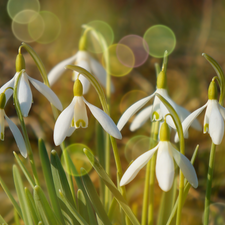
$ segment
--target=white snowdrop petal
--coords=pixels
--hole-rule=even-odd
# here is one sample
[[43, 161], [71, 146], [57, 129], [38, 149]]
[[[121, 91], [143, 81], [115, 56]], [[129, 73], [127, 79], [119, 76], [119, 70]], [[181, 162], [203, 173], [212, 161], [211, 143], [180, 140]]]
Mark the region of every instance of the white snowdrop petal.
[[224, 120], [225, 120], [225, 108], [219, 104], [218, 103], [219, 110]]
[[111, 135], [112, 136], [118, 139], [122, 139], [122, 136], [120, 132], [117, 127], [113, 121], [105, 112], [93, 105], [88, 102], [83, 98], [84, 101], [89, 108], [94, 117], [97, 119], [105, 131]]
[[54, 132], [53, 136], [54, 142], [56, 146], [60, 145], [69, 134], [71, 130], [69, 132], [68, 129], [70, 129], [72, 121], [74, 114], [74, 106], [76, 102], [76, 100], [74, 97], [71, 103], [67, 108], [63, 110], [57, 119], [54, 128]]
[[192, 186], [196, 188], [198, 187], [198, 181], [197, 176], [195, 170], [193, 166], [187, 157], [182, 154], [173, 147], [171, 143], [170, 144], [170, 148], [172, 152], [174, 158], [177, 164], [180, 168], [185, 177]]
[[29, 75], [28, 78], [29, 80], [35, 88], [48, 99], [48, 101], [54, 105], [55, 107], [61, 111], [62, 111], [63, 108], [61, 103], [59, 99], [55, 93], [47, 86], [43, 83], [37, 80], [32, 78]]
[[151, 118], [152, 114], [152, 110], [153, 106], [151, 105], [142, 110], [137, 114], [135, 118], [132, 122], [130, 126], [130, 130], [133, 131], [137, 130], [138, 129], [142, 126]]
[[212, 108], [211, 113], [209, 119], [209, 133], [211, 137], [214, 144], [219, 145], [222, 141], [224, 134], [224, 121], [222, 116], [217, 105], [218, 103], [217, 101], [217, 103], [212, 105]]
[[[10, 87], [13, 88], [14, 86], [15, 78], [16, 74], [13, 78], [3, 85], [0, 89], [0, 93], [4, 92], [6, 88]], [[12, 95], [13, 94], [13, 90], [11, 89], [7, 89], [6, 93], [5, 91], [6, 99], [6, 103], [7, 103], [9, 99]]]
[[161, 141], [159, 146], [156, 163], [156, 175], [160, 188], [164, 191], [169, 191], [171, 188], [173, 183], [175, 170], [174, 169], [174, 164], [173, 159], [169, 150], [169, 142], [165, 141]]
[[17, 145], [20, 151], [21, 155], [25, 158], [27, 157], [27, 151], [26, 147], [25, 142], [21, 133], [17, 126], [5, 115], [5, 118], [14, 137]]
[[53, 68], [49, 73], [48, 75], [48, 79], [51, 86], [56, 82], [63, 73], [65, 70], [65, 66], [69, 64], [71, 64], [76, 60], [77, 56], [77, 54], [76, 54], [71, 57], [66, 59], [59, 63], [54, 67]]
[[157, 146], [150, 150], [146, 152], [140, 156], [131, 164], [122, 177], [121, 181], [120, 182], [120, 186], [123, 186], [127, 184], [133, 180], [141, 169], [146, 165], [153, 155], [158, 148], [159, 147], [159, 143]]
[[119, 120], [117, 126], [119, 130], [123, 130], [122, 129], [124, 126], [132, 116], [148, 102], [155, 94], [155, 91], [153, 94], [138, 101], [129, 107], [123, 114]]
[[21, 111], [24, 117], [27, 117], [29, 113], [31, 107], [32, 101], [32, 94], [28, 80], [27, 76], [29, 76], [24, 72], [21, 77], [19, 81], [18, 88], [18, 100], [20, 105]]
[[[97, 78], [102, 85], [102, 86], [106, 88], [107, 75], [106, 71], [100, 63], [91, 56], [89, 55], [90, 64], [91, 70], [93, 73]], [[114, 93], [115, 89], [113, 84], [111, 81], [111, 93]]]
[[[184, 136], [186, 137], [187, 135], [188, 130], [192, 123], [196, 118], [204, 109], [208, 105], [208, 101], [207, 103], [198, 109], [193, 112], [184, 120], [182, 124]], [[178, 134], [176, 132], [175, 139], [174, 138], [175, 142], [178, 142], [179, 140]]]
[[203, 129], [203, 133], [207, 133], [208, 132], [209, 124], [209, 119], [211, 112], [213, 106], [214, 100], [208, 100], [208, 103], [204, 117], [204, 121], [203, 124], [204, 128]]

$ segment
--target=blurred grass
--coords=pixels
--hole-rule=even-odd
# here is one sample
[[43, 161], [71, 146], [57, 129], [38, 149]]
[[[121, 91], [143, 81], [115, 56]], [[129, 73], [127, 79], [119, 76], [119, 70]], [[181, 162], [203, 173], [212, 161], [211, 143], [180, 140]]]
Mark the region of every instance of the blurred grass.
[[[212, 68], [200, 54], [204, 52], [210, 55], [218, 61], [224, 71], [225, 69], [225, 32], [224, 19], [225, 1], [202, 0], [198, 1], [173, 0], [167, 1], [158, 0], [148, 1], [141, 0], [137, 1], [132, 0], [128, 1], [81, 0], [73, 1], [69, 0], [56, 2], [52, 0], [46, 1], [40, 1], [42, 10], [49, 10], [56, 14], [61, 21], [62, 27], [60, 35], [54, 42], [44, 45], [35, 42], [31, 44], [45, 64], [47, 71], [62, 60], [76, 53], [80, 36], [82, 32], [81, 25], [94, 20], [103, 20], [111, 26], [115, 34], [115, 44], [124, 36], [130, 34], [136, 34], [142, 36], [149, 27], [156, 24], [163, 24], [170, 27], [175, 33], [177, 40], [176, 48], [169, 58], [167, 74], [169, 94], [177, 103], [192, 111], [203, 105], [207, 100], [207, 89], [210, 81], [215, 74]], [[183, 210], [182, 224], [201, 224], [204, 204], [204, 197], [206, 186], [206, 177], [209, 154], [210, 139], [208, 134], [204, 135], [200, 132], [190, 130], [190, 136], [186, 143], [186, 155], [190, 159], [196, 145], [200, 144], [199, 153], [195, 165], [199, 180], [199, 186], [196, 190], [191, 188], [190, 192]], [[119, 78], [112, 77], [116, 90], [111, 101], [112, 105], [111, 112], [113, 120], [117, 122], [121, 115], [119, 105], [123, 95], [132, 90], [142, 90], [149, 94], [153, 92], [155, 85], [155, 78], [154, 63], [161, 63], [160, 59], [149, 57], [146, 63], [132, 71], [129, 75]], [[34, 102], [29, 117], [25, 119], [40, 173], [41, 169], [37, 152], [37, 136], [45, 139], [48, 152], [53, 148], [60, 152], [59, 147], [55, 147], [52, 138], [54, 123], [50, 106], [42, 95], [31, 87], [33, 92]], [[0, 4], [0, 87], [15, 75], [15, 59], [20, 42], [13, 35], [11, 29], [11, 21], [6, 12], [7, 0], [2, 0]], [[10, 131], [6, 127], [5, 134], [5, 141], [0, 143], [0, 174], [14, 194], [14, 187], [12, 177], [12, 166], [15, 162], [12, 151], [19, 151]], [[224, 169], [225, 153], [224, 149], [225, 140], [217, 148], [212, 195], [212, 201], [225, 203], [225, 196], [224, 192], [225, 184]], [[89, 111], [89, 128], [76, 130], [72, 136], [66, 139], [66, 143], [84, 143], [94, 151], [95, 141], [94, 128], [95, 120]], [[72, 91], [71, 72], [67, 71], [53, 87], [63, 104], [65, 109], [72, 99]], [[128, 187], [129, 202], [138, 204], [138, 214], [140, 219], [144, 181], [144, 170], [142, 170], [136, 179]], [[134, 133], [130, 133], [128, 124], [122, 131], [123, 139], [118, 143], [123, 164], [124, 172], [128, 165], [124, 157], [124, 149], [127, 141], [136, 134], [149, 135], [150, 123], [148, 122], [144, 127]], [[1, 190], [0, 195], [1, 199], [0, 214], [7, 217], [7, 221], [12, 221], [13, 211], [5, 194]], [[30, 56], [24, 52], [28, 75], [40, 80], [40, 76], [36, 67]], [[90, 103], [101, 106], [93, 87], [85, 97]], [[156, 182], [155, 193], [156, 216], [162, 193]], [[11, 99], [6, 108], [7, 115], [16, 119], [16, 115]], [[111, 169], [114, 180], [116, 176], [115, 165], [112, 157], [111, 164]], [[198, 118], [203, 124], [203, 113]], [[101, 54], [94, 57], [101, 58]], [[92, 178], [97, 179], [94, 173]]]

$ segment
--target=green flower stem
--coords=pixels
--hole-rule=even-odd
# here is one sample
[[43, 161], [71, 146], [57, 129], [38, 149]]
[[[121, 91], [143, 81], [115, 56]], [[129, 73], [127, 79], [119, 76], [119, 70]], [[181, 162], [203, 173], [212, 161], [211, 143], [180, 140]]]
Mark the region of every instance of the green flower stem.
[[[148, 206], [152, 204], [149, 201], [149, 193], [151, 190], [149, 186], [150, 184], [149, 180], [153, 177], [151, 176], [153, 175], [154, 178], [155, 174], [152, 174], [151, 168], [152, 168], [152, 164], [154, 164], [154, 158], [155, 154], [154, 154], [151, 160], [148, 162], [146, 170], [145, 181], [144, 191], [143, 200], [142, 217], [141, 224], [144, 225], [147, 223], [148, 213]], [[155, 132], [158, 133], [158, 131], [156, 131], [156, 127], [158, 122], [153, 122], [152, 124], [150, 140], [150, 149], [154, 146], [154, 142], [158, 140], [153, 138], [156, 136], [157, 139], [158, 134], [157, 137], [155, 134]], [[154, 187], [151, 187], [152, 188], [154, 193]], [[153, 140], [155, 141], [152, 141]]]
[[211, 190], [213, 177], [213, 173], [215, 161], [215, 159], [216, 145], [212, 142], [210, 154], [209, 164], [207, 176], [207, 184], [205, 200], [204, 218], [204, 225], [208, 225], [209, 221], [209, 208], [210, 204]]
[[[91, 75], [88, 71], [78, 66], [71, 65], [67, 65], [66, 68], [69, 69], [74, 70], [79, 73], [85, 76], [90, 82], [94, 87], [97, 92], [103, 109], [105, 113], [109, 115], [109, 112], [106, 98], [104, 92], [102, 88], [96, 79], [96, 78]], [[114, 137], [110, 136], [111, 143], [113, 150], [115, 160], [116, 164], [117, 172], [118, 172], [119, 180], [121, 179], [122, 175], [122, 169], [119, 155], [117, 146], [116, 141]], [[121, 188], [121, 192], [124, 198], [126, 198], [126, 193], [125, 188], [123, 185]]]
[[[48, 86], [50, 89], [50, 85], [48, 79], [46, 70], [44, 65], [42, 61], [33, 48], [27, 44], [23, 42], [19, 48], [19, 53], [21, 53], [22, 48], [25, 48], [28, 53], [30, 54], [34, 61], [39, 71], [46, 86]], [[70, 175], [68, 175], [69, 184], [74, 198], [75, 200], [75, 192], [73, 187], [73, 183], [72, 176]], [[56, 120], [59, 114], [58, 115], [58, 110], [56, 109], [54, 105], [51, 104], [51, 106], [54, 118]], [[69, 167], [68, 160], [65, 160], [66, 165], [67, 169], [67, 171], [69, 171]], [[64, 141], [60, 146], [63, 151], [65, 148], [65, 146]]]
[[40, 185], [39, 179], [38, 177], [36, 168], [33, 156], [33, 154], [29, 139], [26, 128], [23, 117], [20, 107], [20, 105], [18, 99], [17, 93], [18, 89], [18, 84], [22, 74], [22, 72], [21, 70], [15, 82], [13, 94], [13, 99], [14, 101], [17, 114], [20, 121], [21, 126], [25, 142], [27, 151], [31, 166], [33, 173], [34, 178], [37, 185]]
[[[163, 103], [167, 108], [170, 113], [173, 120], [175, 124], [177, 132], [178, 132], [180, 143], [180, 151], [184, 156], [185, 154], [185, 145], [183, 131], [181, 123], [179, 118], [176, 112], [166, 99], [159, 94], [157, 92], [156, 95]], [[178, 205], [177, 216], [176, 225], [179, 225], [181, 220], [182, 203], [183, 194], [184, 190], [184, 177], [182, 172], [180, 169], [180, 176], [179, 193], [179, 201]]]
[[168, 53], [167, 49], [164, 53], [163, 63], [162, 66], [162, 71], [163, 69], [165, 73], [166, 73], [168, 61]]

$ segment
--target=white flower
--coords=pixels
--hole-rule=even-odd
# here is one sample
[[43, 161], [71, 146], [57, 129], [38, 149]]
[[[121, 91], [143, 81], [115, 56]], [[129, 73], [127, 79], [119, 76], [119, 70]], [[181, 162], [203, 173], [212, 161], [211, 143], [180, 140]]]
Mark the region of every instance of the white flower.
[[[176, 104], [169, 96], [166, 87], [166, 80], [165, 82], [166, 77], [164, 71], [160, 71], [162, 72], [158, 75], [157, 82], [157, 89], [153, 94], [138, 101], [129, 107], [123, 114], [118, 122], [117, 126], [119, 130], [121, 130], [131, 117], [146, 104], [155, 96], [154, 102], [153, 105], [149, 106], [140, 112], [136, 117], [131, 124], [130, 129], [132, 131], [134, 131], [142, 126], [148, 119], [152, 117], [154, 121], [155, 120], [161, 120], [165, 115], [169, 113], [168, 109], [166, 107], [155, 94], [157, 93], [159, 94], [167, 100], [175, 110], [177, 113], [181, 121], [183, 121], [190, 113], [189, 111], [182, 107]], [[194, 129], [201, 130], [201, 126], [199, 122], [195, 120], [192, 125]], [[173, 118], [169, 118], [168, 117], [167, 122], [172, 128], [176, 129], [175, 125], [172, 119]]]
[[[63, 108], [61, 102], [53, 91], [43, 83], [37, 80], [32, 78], [26, 74], [25, 70], [23, 68], [21, 77], [18, 86], [18, 100], [20, 104], [21, 111], [24, 117], [27, 117], [29, 113], [31, 106], [33, 100], [29, 82], [30, 81], [34, 87], [48, 99], [55, 107], [61, 111]], [[0, 93], [2, 93], [6, 88], [11, 87], [13, 88], [16, 79], [20, 72], [16, 72], [15, 76], [13, 78], [0, 88]], [[6, 103], [14, 91], [8, 90], [6, 93]]]
[[[188, 181], [195, 189], [198, 185], [198, 181], [196, 173], [194, 167], [186, 157], [174, 148], [169, 140], [169, 134], [168, 136], [169, 129], [168, 125], [164, 122], [160, 131], [160, 138], [161, 140], [157, 146], [138, 157], [129, 167], [124, 174], [120, 182], [120, 186], [126, 185], [134, 179], [138, 173], [148, 162], [152, 157], [154, 153], [158, 150], [157, 158], [156, 163], [156, 175], [160, 188], [164, 191], [169, 191], [172, 186], [174, 178], [175, 169], [174, 168], [174, 160], [180, 168]], [[162, 133], [165, 132], [165, 128], [167, 133], [166, 135], [162, 136]]]
[[[100, 83], [105, 87], [106, 87], [106, 81], [107, 75], [105, 70], [100, 63], [91, 56], [87, 51], [81, 50], [80, 50], [73, 56], [67, 59], [66, 59], [58, 64], [49, 72], [48, 77], [50, 85], [52, 86], [56, 81], [62, 75], [65, 70], [65, 66], [72, 63], [85, 69], [89, 72], [94, 74]], [[82, 83], [83, 87], [83, 94], [87, 93], [89, 89], [90, 85], [90, 82], [82, 75], [80, 75], [79, 78]], [[78, 73], [74, 71], [74, 75], [73, 80], [76, 80]], [[111, 86], [111, 91], [114, 92], [114, 87], [112, 83]]]
[[[4, 138], [5, 121], [4, 120], [5, 118], [13, 135], [15, 139], [17, 145], [23, 157], [26, 158], [27, 156], [27, 152], [25, 143], [23, 137], [18, 128], [7, 116], [4, 109], [6, 102], [6, 96], [4, 92], [0, 94], [0, 133], [0, 138], [3, 142]], [[7, 92], [9, 91], [8, 89]]]
[[[206, 133], [208, 132], [214, 144], [219, 145], [222, 141], [222, 139], [224, 135], [224, 128], [225, 112], [225, 108], [220, 105], [217, 99], [217, 88], [215, 83], [213, 79], [209, 86], [208, 93], [208, 97], [209, 99], [205, 105], [196, 110], [192, 113], [184, 120], [182, 124], [184, 135], [186, 137], [187, 137], [187, 133], [190, 126], [196, 117], [206, 108], [206, 110], [204, 118], [204, 122], [203, 126], [204, 128], [203, 132]], [[175, 137], [175, 142], [178, 142], [179, 140], [178, 134], [176, 134]]]
[[85, 128], [88, 126], [88, 119], [87, 115], [86, 106], [84, 105], [87, 105], [93, 115], [99, 122], [105, 131], [115, 138], [120, 139], [122, 138], [121, 134], [117, 127], [113, 121], [105, 112], [93, 105], [86, 101], [84, 97], [83, 96], [83, 90], [82, 85], [79, 79], [77, 79], [74, 84], [74, 97], [71, 103], [59, 116], [55, 124], [54, 131], [54, 141], [56, 146], [57, 146], [63, 142], [66, 137], [71, 135], [75, 130], [76, 129], [80, 127]]

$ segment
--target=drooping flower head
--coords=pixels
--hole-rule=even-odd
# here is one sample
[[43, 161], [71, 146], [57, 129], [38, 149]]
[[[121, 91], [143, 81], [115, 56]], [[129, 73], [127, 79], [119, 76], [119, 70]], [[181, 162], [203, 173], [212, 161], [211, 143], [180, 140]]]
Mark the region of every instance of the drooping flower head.
[[23, 157], [26, 158], [27, 156], [27, 152], [25, 143], [23, 137], [18, 128], [7, 116], [4, 109], [6, 104], [6, 96], [5, 92], [10, 91], [12, 90], [8, 89], [10, 88], [6, 89], [0, 95], [0, 133], [0, 138], [3, 142], [4, 140], [5, 120], [4, 120], [5, 118], [13, 135], [15, 139], [17, 145]]
[[[182, 124], [184, 135], [186, 137], [187, 137], [187, 133], [189, 128], [197, 116], [206, 108], [206, 110], [204, 118], [203, 129], [203, 133], [209, 133], [210, 136], [214, 144], [219, 145], [222, 141], [222, 139], [224, 135], [224, 128], [225, 112], [225, 108], [220, 105], [218, 101], [218, 96], [217, 87], [215, 82], [215, 78], [213, 78], [209, 86], [208, 91], [208, 99], [207, 103], [192, 113], [184, 120]], [[180, 141], [179, 140], [177, 133], [175, 137], [175, 142], [176, 142]]]
[[160, 133], [160, 141], [157, 146], [138, 157], [129, 167], [124, 174], [120, 182], [120, 186], [126, 185], [134, 179], [138, 173], [148, 162], [152, 157], [158, 149], [156, 164], [156, 175], [160, 188], [164, 191], [169, 191], [171, 188], [173, 183], [175, 171], [174, 166], [174, 160], [180, 168], [188, 181], [195, 189], [198, 185], [198, 181], [196, 173], [194, 167], [186, 157], [174, 148], [170, 141], [170, 130], [165, 120], [161, 126]]
[[[18, 100], [20, 105], [21, 111], [24, 117], [27, 117], [29, 113], [33, 100], [32, 93], [30, 87], [30, 83], [51, 102], [55, 107], [61, 111], [62, 109], [62, 105], [60, 101], [54, 92], [47, 86], [43, 83], [39, 81], [28, 76], [26, 72], [25, 71], [25, 61], [23, 56], [20, 52], [17, 56], [16, 61], [16, 73], [13, 78], [0, 88], [0, 93], [2, 93], [5, 89], [9, 87], [13, 88], [16, 81], [21, 71], [22, 74], [20, 78], [17, 90]], [[8, 100], [12, 95], [13, 91], [9, 90], [6, 94], [6, 103]]]
[[[154, 100], [153, 105], [147, 107], [141, 111], [139, 113], [133, 121], [130, 127], [131, 131], [134, 131], [139, 128], [150, 118], [152, 118], [152, 120], [159, 121], [167, 114], [168, 114], [168, 110], [164, 104], [161, 101], [155, 94], [157, 93], [164, 97], [170, 104], [175, 110], [179, 116], [180, 120], [183, 121], [190, 113], [189, 111], [182, 107], [176, 104], [169, 96], [167, 90], [167, 78], [164, 70], [162, 70], [159, 74], [157, 78], [157, 88], [156, 90], [153, 94], [138, 101], [129, 107], [123, 114], [118, 122], [117, 126], [119, 130], [121, 130], [131, 117], [146, 104], [155, 96]], [[195, 120], [192, 125], [194, 129], [200, 130], [201, 126], [197, 120]], [[176, 129], [173, 121], [170, 117], [169, 119], [168, 117], [167, 122], [172, 128]]]
[[70, 136], [75, 130], [81, 127], [85, 129], [88, 125], [88, 118], [86, 108], [86, 104], [93, 115], [99, 122], [105, 131], [115, 138], [120, 139], [122, 138], [121, 134], [115, 124], [112, 120], [105, 112], [93, 105], [86, 101], [83, 95], [83, 86], [78, 76], [74, 84], [74, 89], [73, 87], [74, 95], [73, 99], [71, 103], [59, 116], [55, 124], [54, 131], [54, 141], [56, 146], [62, 143], [66, 137]]

